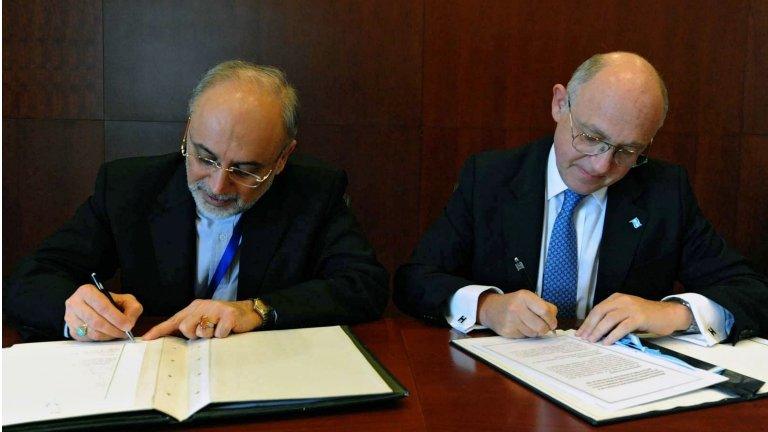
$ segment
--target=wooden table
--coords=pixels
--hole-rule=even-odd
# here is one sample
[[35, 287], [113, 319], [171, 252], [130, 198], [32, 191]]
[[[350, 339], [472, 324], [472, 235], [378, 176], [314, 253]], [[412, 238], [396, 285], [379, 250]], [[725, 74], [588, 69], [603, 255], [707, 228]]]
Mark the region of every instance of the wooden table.
[[[450, 329], [428, 326], [403, 315], [351, 327], [355, 333], [379, 360], [410, 392], [410, 396], [397, 402], [344, 410], [260, 417], [249, 421], [181, 426], [141, 430], [252, 431], [366, 431], [565, 431], [640, 431], [644, 432], [677, 431], [768, 431], [768, 399], [715, 407], [597, 427], [588, 424], [466, 354], [450, 346], [448, 341], [462, 335]], [[15, 331], [5, 326], [3, 330], [3, 347], [19, 341]]]

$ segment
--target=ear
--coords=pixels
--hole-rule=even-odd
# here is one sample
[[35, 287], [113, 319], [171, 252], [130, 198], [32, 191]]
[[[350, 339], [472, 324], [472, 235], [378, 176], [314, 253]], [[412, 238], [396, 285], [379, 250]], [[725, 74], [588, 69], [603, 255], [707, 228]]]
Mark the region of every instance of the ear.
[[280, 174], [283, 170], [291, 154], [295, 151], [297, 144], [297, 140], [292, 140], [290, 144], [284, 149], [280, 157], [275, 169], [275, 175]]
[[567, 114], [568, 108], [567, 104], [568, 102], [568, 95], [567, 90], [564, 86], [560, 84], [556, 84], [553, 88], [553, 96], [552, 100], [551, 105], [552, 116], [555, 122], [559, 122], [564, 114]]

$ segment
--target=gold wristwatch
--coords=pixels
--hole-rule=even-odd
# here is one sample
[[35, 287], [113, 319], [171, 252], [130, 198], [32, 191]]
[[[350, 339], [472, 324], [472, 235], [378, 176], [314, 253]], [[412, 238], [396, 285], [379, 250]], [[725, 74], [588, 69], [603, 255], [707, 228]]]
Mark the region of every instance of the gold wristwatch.
[[262, 319], [262, 323], [259, 328], [264, 328], [268, 327], [273, 323], [273, 319], [274, 309], [261, 299], [259, 298], [251, 298], [253, 311], [257, 313]]

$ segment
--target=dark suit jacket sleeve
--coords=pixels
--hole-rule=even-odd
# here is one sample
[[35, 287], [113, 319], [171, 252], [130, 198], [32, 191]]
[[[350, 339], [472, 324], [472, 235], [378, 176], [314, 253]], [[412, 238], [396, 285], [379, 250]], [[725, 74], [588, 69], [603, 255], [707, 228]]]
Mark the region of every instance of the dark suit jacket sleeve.
[[97, 272], [101, 278], [108, 279], [113, 275], [117, 266], [115, 249], [105, 209], [104, 196], [106, 179], [105, 168], [102, 167], [97, 178], [95, 192], [79, 208], [72, 219], [46, 240], [34, 254], [22, 261], [7, 283], [3, 292], [3, 312], [19, 330], [25, 339], [40, 339], [61, 338], [64, 324], [65, 300], [81, 285], [90, 282], [90, 272]]
[[374, 251], [364, 236], [359, 225], [344, 200], [344, 194], [347, 184], [347, 175], [340, 171], [335, 179], [326, 203], [321, 226], [312, 245], [313, 264], [308, 280], [264, 294], [260, 296], [277, 311], [277, 328], [288, 328], [352, 323], [380, 319], [388, 300], [388, 273], [376, 259]]
[[729, 310], [735, 316], [735, 322], [728, 340], [747, 338], [759, 335], [768, 335], [768, 282], [765, 277], [754, 272], [743, 257], [728, 247], [701, 212], [684, 170], [681, 169], [680, 183], [685, 231], [682, 235], [683, 251], [681, 258], [679, 279], [688, 291], [698, 292]]
[[414, 316], [440, 324], [446, 324], [444, 316], [448, 302], [455, 292], [465, 286], [474, 284], [469, 278], [474, 247], [473, 220], [473, 199], [475, 184], [475, 169], [476, 157], [472, 156], [468, 160], [462, 170], [457, 188], [451, 197], [443, 213], [425, 233], [418, 244], [409, 261], [397, 270], [394, 282], [394, 301], [400, 309]]

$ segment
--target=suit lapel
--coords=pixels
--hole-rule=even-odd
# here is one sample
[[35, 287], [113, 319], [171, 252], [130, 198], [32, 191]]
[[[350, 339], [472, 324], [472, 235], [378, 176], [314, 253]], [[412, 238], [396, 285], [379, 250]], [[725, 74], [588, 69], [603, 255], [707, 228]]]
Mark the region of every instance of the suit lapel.
[[288, 192], [283, 177], [279, 175], [270, 188], [253, 207], [243, 214], [243, 235], [240, 251], [240, 265], [237, 295], [238, 299], [256, 298], [264, 282], [268, 268], [293, 218], [289, 213], [291, 208], [298, 208], [301, 204], [297, 194]]
[[166, 188], [158, 197], [157, 201], [148, 218], [159, 275], [162, 285], [178, 286], [182, 289], [165, 290], [164, 296], [171, 296], [187, 294], [183, 300], [193, 297], [193, 270], [196, 258], [195, 231], [194, 223], [195, 217], [195, 205], [187, 186], [184, 166], [182, 163], [172, 177]]
[[[502, 218], [504, 242], [506, 249], [506, 266], [509, 280], [519, 280], [513, 259], [517, 257], [524, 263], [528, 276], [536, 284], [541, 247], [541, 239], [543, 223], [544, 195], [547, 159], [551, 145], [551, 139], [533, 144], [518, 173], [510, 183], [506, 195], [502, 197], [503, 203]], [[535, 286], [527, 288], [534, 290]]]
[[647, 224], [647, 212], [634, 203], [642, 191], [642, 186], [630, 175], [608, 188], [608, 200], [599, 254], [599, 264], [596, 288], [593, 304], [597, 304], [606, 298], [612, 293], [618, 291], [622, 285], [632, 262], [638, 244]]

